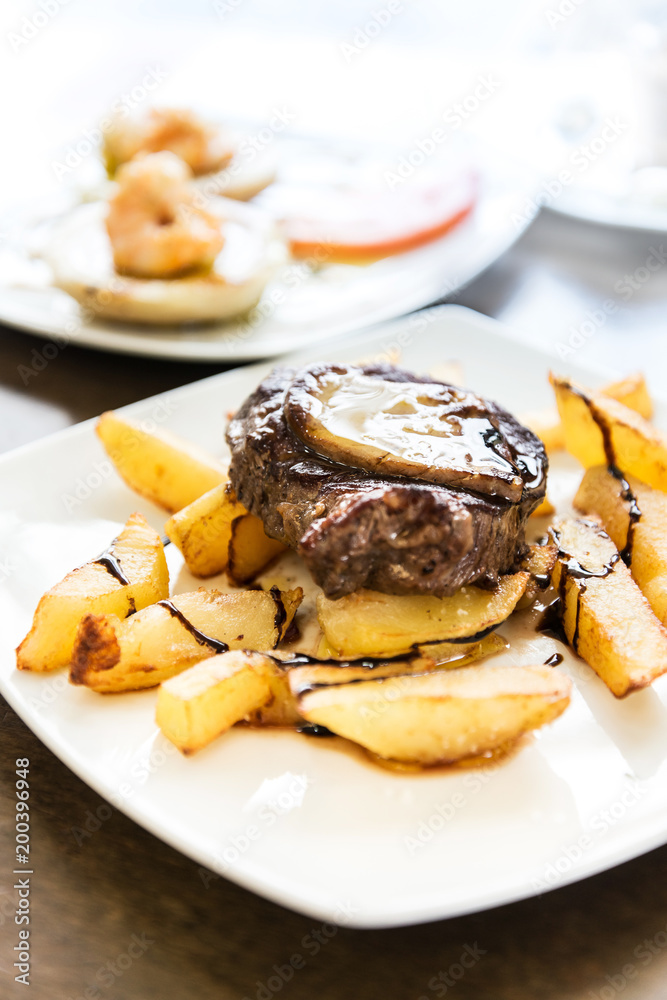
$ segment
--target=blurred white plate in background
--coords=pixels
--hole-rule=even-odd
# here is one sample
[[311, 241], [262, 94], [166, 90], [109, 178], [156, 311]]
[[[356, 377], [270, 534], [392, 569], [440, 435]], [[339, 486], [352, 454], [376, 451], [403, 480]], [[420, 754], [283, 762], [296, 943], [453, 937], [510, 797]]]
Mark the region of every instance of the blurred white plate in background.
[[[68, 195], [64, 192], [5, 223], [4, 229], [9, 235], [0, 251], [0, 321], [42, 338], [63, 337], [71, 344], [114, 352], [183, 360], [233, 362], [279, 355], [418, 309], [455, 292], [491, 265], [518, 239], [533, 217], [526, 211], [534, 186], [534, 173], [517, 166], [515, 161], [486, 146], [484, 157], [475, 157], [472, 162], [479, 174], [479, 199], [471, 215], [444, 237], [411, 251], [366, 266], [330, 265], [309, 273], [298, 260], [287, 267], [268, 287], [258, 307], [246, 319], [196, 328], [178, 329], [82, 320], [77, 304], [66, 294], [50, 286], [50, 275], [44, 262], [28, 258], [38, 221], [66, 210]], [[271, 293], [280, 292], [283, 301], [274, 306]]]

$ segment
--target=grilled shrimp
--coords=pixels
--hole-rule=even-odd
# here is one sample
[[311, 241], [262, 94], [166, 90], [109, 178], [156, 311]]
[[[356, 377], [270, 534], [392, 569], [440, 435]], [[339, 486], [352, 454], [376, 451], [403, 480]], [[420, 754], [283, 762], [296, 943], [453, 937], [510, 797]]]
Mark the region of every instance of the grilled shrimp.
[[105, 137], [105, 152], [111, 172], [141, 153], [169, 151], [180, 157], [191, 169], [195, 175], [206, 174], [222, 169], [231, 160], [234, 150], [230, 140], [218, 126], [205, 122], [188, 110], [152, 108], [138, 115], [117, 118]]
[[175, 277], [194, 269], [210, 267], [224, 244], [220, 219], [196, 204], [196, 193], [190, 184], [191, 172], [185, 163], [171, 152], [160, 152], [139, 157], [121, 168], [117, 174], [118, 187], [110, 202], [106, 224], [116, 270], [121, 273], [147, 278]]

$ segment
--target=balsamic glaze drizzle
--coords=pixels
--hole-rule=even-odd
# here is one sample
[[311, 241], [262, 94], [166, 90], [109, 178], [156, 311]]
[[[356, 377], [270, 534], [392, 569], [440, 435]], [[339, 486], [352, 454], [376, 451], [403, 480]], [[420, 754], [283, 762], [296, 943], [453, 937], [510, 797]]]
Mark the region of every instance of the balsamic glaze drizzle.
[[218, 653], [228, 652], [229, 647], [226, 643], [206, 635], [194, 626], [180, 610], [169, 600], [161, 600], [156, 604], [166, 608], [171, 615], [179, 620], [180, 622], [200, 645], [204, 645], [209, 647]]
[[115, 555], [113, 551], [113, 547], [119, 539], [115, 538], [107, 549], [103, 552], [95, 559], [91, 561], [95, 564], [98, 564], [104, 567], [107, 572], [118, 580], [121, 584], [125, 586], [131, 583], [124, 573], [119, 560]]
[[477, 642], [493, 632], [505, 622], [498, 622], [470, 636], [457, 637], [440, 640], [430, 640], [422, 643], [416, 644], [411, 648], [416, 653], [420, 647], [431, 645], [440, 645], [444, 643], [459, 644], [465, 644]]
[[560, 598], [556, 598], [544, 611], [536, 626], [536, 631], [555, 639], [567, 646], [568, 642], [564, 629], [560, 612], [561, 604]]
[[[597, 571], [587, 569], [574, 557], [560, 547], [558, 532], [552, 529], [552, 535], [559, 548], [559, 558], [564, 559], [561, 563], [561, 573], [559, 583], [559, 611], [562, 617], [565, 611], [565, 605], [566, 587], [568, 578], [581, 581], [576, 589], [576, 603], [575, 626], [571, 643], [574, 650], [578, 650], [579, 625], [581, 602], [581, 597], [586, 591], [586, 580], [592, 578], [603, 578], [612, 573], [615, 565], [621, 558], [621, 554], [617, 551], [611, 556], [610, 560]], [[594, 527], [599, 529], [598, 525], [590, 522]]]
[[621, 488], [621, 498], [628, 503], [628, 511], [629, 519], [625, 545], [620, 554], [622, 560], [627, 566], [631, 566], [635, 527], [641, 518], [642, 512], [638, 505], [636, 497], [620, 469], [614, 465], [609, 465], [608, 470], [611, 475], [618, 480]]
[[621, 498], [629, 504], [629, 522], [625, 545], [620, 554], [621, 559], [627, 566], [631, 565], [635, 527], [642, 515], [635, 496], [629, 484], [616, 463], [616, 455], [614, 449], [610, 427], [605, 416], [587, 394], [577, 387], [570, 384], [571, 391], [584, 401], [590, 413], [602, 436], [605, 457], [609, 473], [618, 480], [621, 486]]
[[280, 637], [282, 628], [287, 618], [287, 614], [279, 587], [274, 585], [270, 589], [269, 593], [273, 599], [276, 608], [274, 621], [274, 625]]
[[544, 661], [544, 665], [549, 666], [557, 666], [563, 662], [563, 655], [557, 652]]
[[[567, 553], [560, 551], [558, 555], [567, 556], [567, 562], [562, 563], [562, 571], [560, 580], [558, 610], [562, 615], [565, 605], [565, 589], [568, 577], [582, 580], [591, 577], [603, 577], [611, 573], [616, 562], [622, 560], [627, 566], [631, 565], [635, 527], [642, 515], [633, 491], [616, 463], [616, 456], [612, 439], [611, 429], [605, 415], [601, 411], [590, 396], [578, 387], [570, 383], [569, 387], [572, 393], [579, 397], [586, 405], [594, 422], [601, 433], [604, 453], [609, 473], [620, 482], [621, 490], [621, 498], [629, 504], [628, 512], [629, 520], [625, 546], [621, 551], [613, 556], [608, 564], [598, 572], [588, 571], [575, 559]], [[586, 592], [586, 585], [583, 581], [577, 588], [577, 602], [575, 624], [572, 645], [576, 652], [578, 641], [581, 596]]]
[[306, 723], [297, 727], [296, 731], [301, 734], [312, 737], [325, 738], [333, 737], [337, 735], [323, 725], [312, 723]]

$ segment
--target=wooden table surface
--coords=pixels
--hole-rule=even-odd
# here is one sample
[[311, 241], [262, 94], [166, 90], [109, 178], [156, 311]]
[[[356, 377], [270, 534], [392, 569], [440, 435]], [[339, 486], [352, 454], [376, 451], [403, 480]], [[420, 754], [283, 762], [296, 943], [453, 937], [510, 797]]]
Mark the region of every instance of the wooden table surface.
[[[2, 997], [31, 996], [38, 1000], [101, 998], [105, 1000], [226, 1000], [230, 998], [266, 1000], [278, 994], [293, 1000], [419, 1000], [452, 995], [460, 1000], [609, 1000], [665, 1000], [667, 990], [667, 847], [580, 883], [492, 911], [420, 926], [379, 931], [337, 930], [315, 953], [303, 940], [319, 928], [316, 922], [267, 902], [220, 878], [204, 889], [197, 866], [110, 807], [65, 767], [0, 699], [0, 778], [5, 801], [13, 801], [15, 759], [31, 759], [32, 848], [35, 867], [32, 896], [32, 975], [29, 990], [13, 983], [16, 893], [12, 887], [14, 814], [5, 807], [0, 818], [0, 969]], [[29, 365], [39, 340], [0, 328], [0, 448], [9, 449], [112, 407], [209, 375], [222, 367], [179, 364], [107, 355], [70, 347], [25, 387], [18, 366]], [[529, 338], [539, 339], [547, 312], [552, 326], [555, 303], [567, 301], [568, 317], [582, 316], [601, 289], [599, 275], [586, 265], [596, 240], [599, 254], [616, 253], [615, 268], [634, 267], [646, 252], [642, 238], [602, 234], [545, 215], [509, 254], [461, 295], [460, 301], [515, 322]], [[592, 346], [599, 359], [622, 369], [631, 355], [658, 380], [665, 370], [661, 345], [654, 336], [656, 301], [664, 313], [667, 290], [656, 283], [631, 302], [629, 315], [611, 320]], [[296, 952], [305, 956], [305, 965], [284, 983], [273, 967], [284, 967]], [[75, 834], [93, 814], [101, 816], [99, 828], [84, 840]], [[623, 338], [623, 325], [633, 320], [634, 343]], [[464, 953], [478, 958], [467, 971], [459, 961]]]

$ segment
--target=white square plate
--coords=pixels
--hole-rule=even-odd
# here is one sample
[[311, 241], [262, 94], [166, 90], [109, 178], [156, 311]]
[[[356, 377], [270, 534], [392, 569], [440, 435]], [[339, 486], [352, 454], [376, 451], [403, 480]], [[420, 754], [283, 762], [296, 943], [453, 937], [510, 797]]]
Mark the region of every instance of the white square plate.
[[[611, 867], [667, 841], [667, 678], [619, 703], [583, 663], [567, 652], [562, 666], [576, 681], [572, 704], [563, 716], [500, 765], [407, 774], [384, 770], [338, 740], [309, 739], [292, 732], [236, 729], [190, 759], [182, 758], [159, 733], [154, 721], [155, 691], [107, 697], [67, 685], [65, 674], [37, 675], [16, 672], [13, 649], [28, 629], [39, 596], [69, 570], [103, 548], [132, 510], [141, 509], [159, 529], [165, 514], [133, 495], [112, 471], [88, 421], [0, 459], [2, 504], [0, 519], [0, 689], [17, 712], [54, 753], [103, 796], [149, 830], [207, 867], [273, 900], [316, 917], [362, 927], [401, 925], [450, 916], [522, 898]], [[496, 323], [460, 307], [446, 306], [354, 337], [326, 351], [327, 360], [353, 360], [399, 346], [405, 367], [427, 371], [435, 362], [456, 358], [463, 363], [466, 384], [517, 412], [551, 405], [547, 355], [518, 343]], [[126, 408], [127, 412], [183, 434], [213, 452], [221, 453], [225, 414], [236, 407], [271, 366], [264, 364], [226, 373]], [[536, 634], [528, 612], [500, 631], [512, 640], [511, 661], [543, 663], [559, 646], [554, 640]], [[549, 493], [561, 508], [570, 498], [580, 476], [576, 463], [563, 457], [553, 464]], [[172, 545], [169, 551], [175, 590], [192, 589], [196, 582], [181, 569]], [[601, 377], [579, 370], [581, 380], [596, 383]], [[658, 422], [667, 425], [667, 409], [658, 406]]]

